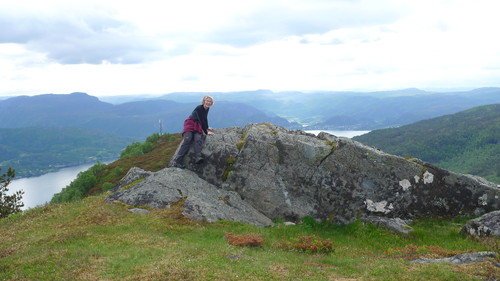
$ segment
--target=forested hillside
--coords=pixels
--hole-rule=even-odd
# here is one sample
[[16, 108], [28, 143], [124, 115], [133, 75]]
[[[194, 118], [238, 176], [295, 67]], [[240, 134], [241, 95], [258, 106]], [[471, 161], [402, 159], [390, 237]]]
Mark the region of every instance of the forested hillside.
[[16, 171], [16, 178], [22, 177], [39, 175], [45, 173], [55, 171], [63, 167], [73, 166], [96, 161], [97, 160], [109, 160], [118, 158], [122, 149], [132, 142], [132, 138], [119, 136], [102, 132], [76, 128], [41, 128], [12, 128], [4, 129], [0, 128], [0, 167], [13, 167]]
[[396, 128], [376, 130], [364, 135], [352, 138], [355, 140], [380, 149], [388, 153], [407, 157], [418, 158], [452, 171], [482, 176], [493, 182], [500, 183], [500, 104], [489, 105], [477, 107], [451, 115], [444, 116]]

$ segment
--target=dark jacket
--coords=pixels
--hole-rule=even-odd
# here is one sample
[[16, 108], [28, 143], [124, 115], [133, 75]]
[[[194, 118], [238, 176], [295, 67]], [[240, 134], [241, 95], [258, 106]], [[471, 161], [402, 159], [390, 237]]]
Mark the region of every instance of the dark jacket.
[[210, 108], [206, 109], [205, 109], [203, 105], [198, 105], [193, 111], [189, 117], [194, 120], [198, 121], [201, 125], [202, 129], [205, 134], [208, 134], [208, 127], [209, 129], [208, 121], [208, 117], [207, 119], [208, 113]]

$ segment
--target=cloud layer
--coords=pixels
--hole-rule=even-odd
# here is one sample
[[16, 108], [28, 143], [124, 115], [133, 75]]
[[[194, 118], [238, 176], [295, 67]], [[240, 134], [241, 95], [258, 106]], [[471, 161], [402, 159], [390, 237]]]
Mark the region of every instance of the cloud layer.
[[85, 91], [96, 95], [158, 93], [174, 91], [219, 91], [267, 88], [275, 90], [372, 90], [410, 87], [433, 88], [500, 86], [500, 41], [495, 34], [500, 22], [495, 13], [500, 6], [496, 1], [481, 0], [475, 1], [446, 0], [436, 1], [299, 0], [283, 1], [276, 0], [232, 1], [224, 0], [204, 1], [198, 0], [176, 1], [56, 1], [4, 0], [0, 4], [0, 62], [6, 71], [0, 75], [0, 95], [32, 94], [49, 92], [62, 93]]

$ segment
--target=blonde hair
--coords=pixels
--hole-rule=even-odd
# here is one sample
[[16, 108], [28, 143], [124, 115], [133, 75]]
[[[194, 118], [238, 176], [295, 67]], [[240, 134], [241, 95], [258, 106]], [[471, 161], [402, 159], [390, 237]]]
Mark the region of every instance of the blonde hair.
[[204, 104], [205, 100], [209, 99], [212, 100], [212, 104], [214, 104], [214, 100], [212, 96], [211, 96], [206, 95], [202, 98], [201, 103]]

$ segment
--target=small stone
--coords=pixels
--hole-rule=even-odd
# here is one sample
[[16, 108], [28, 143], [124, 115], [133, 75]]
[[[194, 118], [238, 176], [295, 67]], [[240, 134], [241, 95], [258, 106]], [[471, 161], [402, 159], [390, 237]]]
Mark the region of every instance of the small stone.
[[240, 257], [236, 255], [232, 254], [230, 254], [226, 256], [228, 259], [236, 260], [240, 259]]
[[140, 214], [150, 213], [150, 211], [146, 209], [138, 208], [132, 208], [128, 210], [133, 213]]

